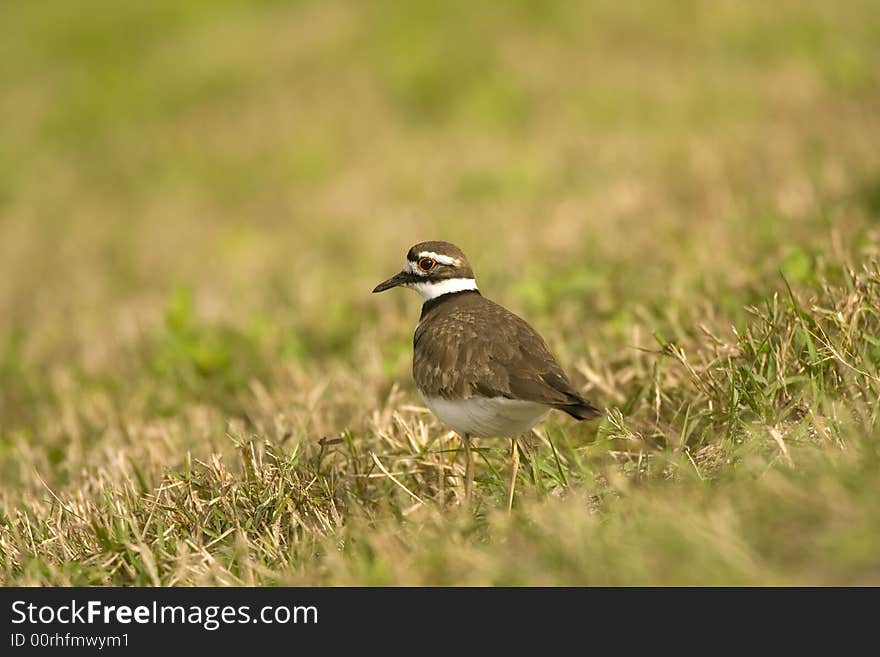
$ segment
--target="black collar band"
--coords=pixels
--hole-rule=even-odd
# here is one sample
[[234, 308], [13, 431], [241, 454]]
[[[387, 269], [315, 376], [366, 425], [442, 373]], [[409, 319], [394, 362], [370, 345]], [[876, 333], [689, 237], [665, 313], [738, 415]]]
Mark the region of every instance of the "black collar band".
[[454, 298], [458, 298], [459, 295], [473, 294], [480, 295], [480, 291], [477, 289], [466, 289], [447, 293], [433, 298], [424, 302], [422, 308], [420, 319], [424, 319], [425, 316], [434, 309], [445, 302]]

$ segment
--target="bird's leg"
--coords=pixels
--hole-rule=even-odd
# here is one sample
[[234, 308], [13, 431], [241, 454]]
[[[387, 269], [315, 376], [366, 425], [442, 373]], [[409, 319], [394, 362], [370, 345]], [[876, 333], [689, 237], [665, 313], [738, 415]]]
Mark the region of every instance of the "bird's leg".
[[471, 496], [473, 485], [474, 474], [472, 450], [470, 442], [470, 437], [467, 433], [460, 436], [464, 448], [465, 456], [465, 499], [468, 504], [471, 500]]
[[511, 441], [511, 465], [508, 495], [508, 513], [511, 512], [513, 503], [516, 479], [519, 465], [519, 453], [517, 439], [513, 438]]

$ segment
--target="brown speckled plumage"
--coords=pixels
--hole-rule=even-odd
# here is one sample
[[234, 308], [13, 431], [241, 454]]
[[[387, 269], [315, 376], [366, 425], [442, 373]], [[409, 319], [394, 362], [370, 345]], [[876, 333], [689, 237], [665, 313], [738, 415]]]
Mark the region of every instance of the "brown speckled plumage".
[[425, 304], [421, 321], [415, 330], [414, 343], [413, 375], [418, 388], [424, 396], [448, 399], [466, 399], [474, 396], [497, 397], [535, 402], [562, 410], [580, 419], [595, 417], [600, 412], [575, 391], [564, 372], [556, 362], [541, 336], [521, 318], [475, 291], [468, 291], [444, 296]]

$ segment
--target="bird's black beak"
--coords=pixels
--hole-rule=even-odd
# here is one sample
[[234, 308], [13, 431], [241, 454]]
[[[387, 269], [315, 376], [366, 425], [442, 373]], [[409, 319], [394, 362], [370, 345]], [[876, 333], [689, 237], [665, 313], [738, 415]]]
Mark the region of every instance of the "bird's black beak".
[[372, 291], [374, 293], [382, 292], [395, 287], [407, 284], [412, 281], [412, 275], [407, 272], [403, 271], [376, 286]]

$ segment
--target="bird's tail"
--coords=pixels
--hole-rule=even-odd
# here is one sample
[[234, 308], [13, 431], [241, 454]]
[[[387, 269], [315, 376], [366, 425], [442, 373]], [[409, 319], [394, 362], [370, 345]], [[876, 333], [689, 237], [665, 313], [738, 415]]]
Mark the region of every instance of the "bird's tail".
[[554, 406], [554, 408], [563, 411], [578, 420], [586, 420], [595, 418], [601, 415], [601, 411], [588, 401], [582, 398], [578, 398], [570, 403], [559, 404]]

